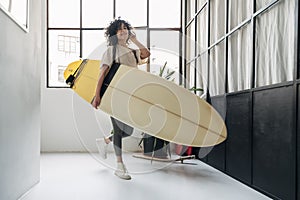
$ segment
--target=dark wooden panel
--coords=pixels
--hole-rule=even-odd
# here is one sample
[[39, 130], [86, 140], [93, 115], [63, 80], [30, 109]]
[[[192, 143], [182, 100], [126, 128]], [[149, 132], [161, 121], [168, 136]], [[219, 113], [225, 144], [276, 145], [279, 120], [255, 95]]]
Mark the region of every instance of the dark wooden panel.
[[290, 86], [254, 92], [253, 101], [253, 172], [253, 185], [281, 199], [295, 199], [296, 190], [295, 181], [295, 165], [294, 165], [296, 157], [293, 151], [294, 147], [293, 134], [293, 113], [295, 108], [293, 106], [293, 86]]
[[226, 172], [230, 175], [251, 185], [251, 95], [252, 94], [248, 93], [241, 94], [231, 95], [227, 97], [227, 113], [226, 120], [228, 135], [226, 146]]
[[208, 159], [208, 155], [211, 151], [212, 147], [201, 147], [203, 148], [198, 148], [198, 150], [197, 154], [199, 159], [204, 162], [207, 163]]
[[[207, 163], [212, 166], [222, 171], [225, 171], [225, 142], [222, 143], [212, 148], [210, 152], [207, 157]], [[223, 118], [224, 120], [226, 116], [226, 100], [225, 96], [219, 96], [217, 97], [212, 97], [211, 100], [211, 104], [219, 113]]]
[[211, 100], [211, 105], [216, 109], [223, 119], [227, 118], [226, 117], [226, 110], [227, 112], [226, 103], [226, 97], [224, 96], [218, 96], [216, 97], [212, 97]]
[[207, 157], [207, 163], [213, 167], [221, 171], [225, 171], [225, 143], [223, 143], [213, 147]]
[[297, 194], [298, 200], [300, 197], [300, 85], [298, 85], [298, 95], [297, 110], [298, 114], [297, 112], [297, 152], [298, 150], [297, 155], [297, 176], [298, 174], [297, 179]]

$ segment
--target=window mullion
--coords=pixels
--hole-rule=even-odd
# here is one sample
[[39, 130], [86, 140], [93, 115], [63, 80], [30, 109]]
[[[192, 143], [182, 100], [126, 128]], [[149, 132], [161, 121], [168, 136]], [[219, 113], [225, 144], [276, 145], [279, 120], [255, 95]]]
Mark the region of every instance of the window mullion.
[[83, 22], [82, 17], [82, 0], [80, 0], [80, 50], [79, 57], [82, 58], [83, 53], [82, 46], [83, 42], [83, 38], [82, 35], [83, 37], [82, 30], [82, 20]]

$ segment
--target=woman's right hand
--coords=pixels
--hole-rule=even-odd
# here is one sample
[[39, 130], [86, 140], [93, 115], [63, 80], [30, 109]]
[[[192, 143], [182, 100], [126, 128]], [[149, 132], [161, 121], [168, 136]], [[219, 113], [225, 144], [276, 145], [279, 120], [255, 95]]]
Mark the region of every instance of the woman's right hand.
[[99, 95], [98, 95], [96, 96], [95, 96], [93, 100], [92, 105], [94, 108], [98, 109], [99, 104], [100, 106], [101, 100], [101, 99]]
[[135, 32], [134, 32], [131, 30], [129, 34], [129, 38], [134, 44], [137, 40], [137, 38]]

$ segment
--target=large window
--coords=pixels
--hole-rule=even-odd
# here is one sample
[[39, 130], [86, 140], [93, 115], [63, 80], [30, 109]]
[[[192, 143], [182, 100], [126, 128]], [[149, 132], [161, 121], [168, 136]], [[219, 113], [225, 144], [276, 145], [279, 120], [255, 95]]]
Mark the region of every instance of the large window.
[[29, 0], [0, 0], [0, 10], [1, 10], [6, 14], [18, 25], [25, 31], [27, 32], [29, 27]]
[[192, 86], [202, 87], [206, 92], [209, 91], [211, 96], [226, 94], [224, 93], [234, 92], [275, 84], [282, 83], [294, 80], [296, 70], [295, 59], [295, 29], [296, 19], [295, 12], [290, 11], [296, 9], [296, 0], [230, 0], [226, 1], [212, 0], [184, 0], [185, 19], [183, 26], [185, 27], [183, 33], [186, 34], [185, 41], [185, 56], [184, 75], [190, 88]]
[[[134, 26], [138, 39], [151, 50], [151, 57], [148, 64], [140, 67], [143, 69], [159, 75], [159, 70], [167, 61], [167, 66], [170, 70], [174, 70], [179, 73], [180, 66], [181, 46], [180, 42], [181, 24], [181, 0], [117, 0], [48, 0], [47, 38], [48, 44], [48, 52], [47, 56], [48, 60], [47, 69], [47, 87], [67, 87], [63, 77], [63, 72], [67, 65], [72, 62], [81, 58], [100, 59], [107, 46], [104, 35], [105, 29], [109, 23], [115, 18], [121, 17], [123, 19], [127, 20]], [[174, 77], [177, 82], [179, 75]]]

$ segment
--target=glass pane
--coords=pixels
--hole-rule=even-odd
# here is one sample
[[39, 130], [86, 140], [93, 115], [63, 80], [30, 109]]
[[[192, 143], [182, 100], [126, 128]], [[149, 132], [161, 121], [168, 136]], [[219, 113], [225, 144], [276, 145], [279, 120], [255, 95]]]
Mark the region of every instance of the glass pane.
[[196, 4], [195, 6], [196, 1], [194, 0], [188, 0], [190, 1], [186, 1], [187, 15], [187, 22], [189, 22], [193, 17], [194, 19], [195, 13], [195, 8]]
[[256, 0], [256, 11], [266, 6], [274, 0]]
[[188, 89], [192, 88], [196, 86], [195, 81], [196, 81], [195, 77], [196, 79], [195, 74], [196, 74], [195, 63], [197, 61], [194, 61], [192, 62], [187, 65], [188, 67], [187, 69], [188, 77], [186, 81], [187, 81], [186, 84], [186, 88]]
[[75, 28], [79, 28], [80, 26], [80, 0], [49, 0], [48, 8], [49, 10], [49, 27], [57, 27], [68, 28], [70, 27]]
[[210, 3], [210, 7], [211, 11], [210, 16], [210, 29], [211, 27], [210, 34], [210, 44], [212, 44], [225, 35], [226, 27], [226, 9], [225, 2], [227, 1], [211, 0]]
[[296, 20], [295, 12], [291, 12], [291, 10], [295, 10], [296, 6], [295, 0], [290, 0], [288, 1], [281, 1], [281, 3], [273, 7], [265, 13], [257, 17], [256, 22], [255, 55], [256, 81], [255, 85], [256, 87], [289, 81], [293, 80], [295, 63], [295, 37], [295, 26]]
[[[195, 61], [189, 63], [187, 63], [185, 67], [185, 73], [186, 79], [183, 79], [182, 81], [182, 85], [186, 84], [185, 85], [185, 88], [189, 89], [195, 87]], [[183, 75], [182, 78], [184, 78]]]
[[187, 29], [186, 35], [187, 33], [186, 40], [186, 57], [188, 61], [189, 61], [194, 58], [195, 58], [195, 48], [196, 44], [195, 37], [195, 21], [193, 21]]
[[222, 42], [220, 44], [211, 49], [210, 54], [209, 61], [210, 59], [209, 72], [209, 85], [210, 95], [213, 96], [223, 94], [225, 93], [225, 44], [226, 43]]
[[253, 2], [252, 0], [242, 0], [244, 1], [236, 0], [229, 0], [229, 24], [230, 30], [236, 27], [237, 26], [242, 22], [251, 16], [252, 12]]
[[[136, 35], [136, 36], [141, 43], [146, 47], [147, 45], [147, 30], [145, 29], [135, 29], [134, 31]], [[144, 65], [140, 65], [137, 67], [141, 70], [147, 71], [147, 64], [142, 64]], [[138, 48], [135, 44], [131, 43], [129, 45], [130, 48], [136, 49]]]
[[[147, 30], [145, 29], [134, 29], [133, 31], [136, 35], [137, 39], [145, 46], [147, 46]], [[132, 42], [131, 44], [130, 42], [129, 47], [137, 49], [135, 48], [137, 48]]]
[[6, 14], [7, 12], [8, 16], [23, 28], [28, 28], [27, 15], [28, 15], [27, 10], [28, 12], [28, 0], [0, 0], [0, 10], [3, 10]]
[[83, 0], [82, 3], [82, 19], [83, 27], [86, 28], [98, 27], [105, 28], [113, 18], [113, 1], [111, 0]]
[[150, 1], [149, 2], [149, 25], [151, 28], [172, 27], [180, 27], [180, 9], [181, 11], [180, 4], [180, 0], [163, 0], [165, 1], [157, 0], [152, 0]]
[[207, 58], [208, 60], [208, 55], [209, 54], [205, 53], [204, 54], [200, 56], [197, 60], [197, 64], [196, 79], [196, 88], [200, 88], [203, 89], [203, 92], [198, 90], [197, 95], [202, 96], [200, 95], [206, 94], [207, 86], [208, 77], [207, 70], [208, 65]]
[[203, 6], [206, 2], [206, 0], [197, 0], [197, 11], [199, 11]]
[[79, 31], [60, 30], [58, 31], [51, 30], [49, 33], [49, 40], [48, 49], [49, 47], [48, 76], [49, 80], [48, 85], [54, 87], [66, 86], [63, 74], [64, 69], [66, 68], [68, 64], [79, 59], [80, 45], [79, 35]]
[[171, 71], [175, 71], [175, 73], [172, 77], [171, 79], [175, 78], [174, 82], [178, 83], [179, 81], [179, 47], [179, 32], [175, 31], [151, 31], [150, 34], [151, 43], [150, 41], [151, 53], [151, 58], [150, 62], [151, 64], [150, 68], [150, 72], [154, 74], [159, 74], [161, 66], [162, 67], [167, 61], [166, 68], [164, 75], [166, 75], [168, 70]]
[[207, 32], [208, 34], [207, 19], [207, 8], [204, 8], [201, 13], [197, 16], [197, 54], [199, 54], [201, 53], [208, 48], [208, 39]]
[[147, 26], [147, 1], [145, 0], [125, 0], [127, 1], [121, 0], [116, 0], [116, 18], [121, 17], [121, 19], [128, 21], [133, 27], [143, 26]]
[[243, 27], [243, 28], [236, 32], [228, 38], [228, 91], [233, 92], [252, 88], [251, 87], [252, 77], [252, 68], [253, 64], [252, 59], [252, 52], [253, 52], [252, 48], [253, 44], [252, 39], [252, 31], [251, 24], [248, 25]]
[[11, 12], [14, 17], [15, 17], [17, 21], [21, 23], [21, 24], [26, 26], [27, 24], [27, 2], [28, 4], [27, 0], [17, 0], [13, 1], [11, 8]]
[[104, 35], [105, 30], [85, 30], [81, 33], [83, 34], [82, 42], [83, 58], [87, 58], [92, 59], [101, 60], [103, 54], [107, 47], [106, 39]]
[[194, 16], [196, 12], [196, 8], [195, 10], [196, 4], [196, 0], [190, 0], [189, 3], [190, 1], [189, 8], [191, 14], [191, 18], [194, 17]]

